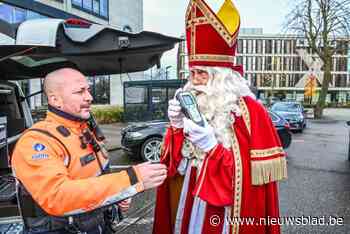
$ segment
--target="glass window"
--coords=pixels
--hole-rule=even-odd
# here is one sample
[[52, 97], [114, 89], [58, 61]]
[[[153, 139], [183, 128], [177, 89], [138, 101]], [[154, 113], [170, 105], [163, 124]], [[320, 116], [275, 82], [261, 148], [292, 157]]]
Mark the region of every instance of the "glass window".
[[240, 39], [238, 41], [237, 49], [237, 53], [243, 53], [243, 41], [244, 40]]
[[92, 11], [92, 0], [83, 0], [83, 8], [89, 11]]
[[289, 58], [288, 57], [284, 57], [283, 60], [283, 69], [284, 71], [288, 71], [289, 69]]
[[22, 9], [18, 8], [14, 8], [13, 14], [14, 12], [13, 19], [13, 23], [19, 23], [25, 21], [26, 17], [26, 11]]
[[243, 42], [243, 52], [244, 54], [248, 53], [247, 50], [247, 40], [244, 39]]
[[303, 60], [302, 62], [302, 71], [308, 71], [309, 69], [305, 62]]
[[29, 19], [36, 19], [43, 18], [47, 18], [47, 16], [44, 16], [36, 12], [31, 11], [27, 11], [26, 17], [27, 21]]
[[269, 112], [272, 122], [278, 122], [280, 119], [277, 115], [272, 112]]
[[72, 0], [72, 4], [77, 6], [82, 7], [82, 1], [84, 0]]
[[252, 74], [251, 79], [251, 84], [253, 87], [257, 87], [257, 74], [253, 73], [255, 74]]
[[256, 51], [254, 51], [258, 54], [262, 54], [263, 49], [262, 40], [261, 39], [257, 39], [256, 42]]
[[272, 40], [266, 40], [265, 43], [265, 53], [271, 54], [272, 52]]
[[295, 39], [291, 41], [291, 50], [292, 54], [297, 54], [296, 49], [297, 49], [296, 44], [296, 39]]
[[275, 46], [274, 51], [276, 54], [280, 54], [281, 52], [281, 45], [282, 43], [281, 42], [283, 41], [279, 40], [275, 40], [274, 43], [274, 48]]
[[256, 57], [256, 70], [258, 71], [262, 71], [262, 57]]
[[295, 71], [301, 71], [301, 58], [299, 57], [293, 57], [292, 60], [292, 70]]
[[262, 85], [262, 74], [259, 74], [259, 72], [256, 76], [256, 87], [261, 87]]
[[90, 86], [91, 90], [91, 94], [93, 97], [93, 103], [96, 104], [109, 104], [110, 102], [110, 80], [109, 76], [96, 76], [94, 77], [89, 77], [88, 79]]
[[131, 87], [125, 88], [125, 103], [128, 104], [144, 104], [148, 102], [148, 98], [147, 87], [140, 87], [134, 86], [136, 87]]
[[284, 103], [278, 102], [280, 103], [275, 103], [272, 107], [271, 109], [274, 111], [278, 111], [293, 112], [299, 112], [301, 110], [301, 106], [297, 103]]
[[336, 71], [347, 71], [347, 58], [343, 57], [338, 57], [340, 58], [336, 58]]
[[247, 40], [247, 53], [250, 53], [248, 54], [252, 53], [253, 47], [252, 49], [253, 45], [252, 40]]
[[14, 22], [13, 21], [12, 14], [13, 16], [13, 7], [10, 6], [6, 4], [0, 4], [0, 19], [1, 19], [10, 23]]
[[168, 102], [167, 95], [167, 88], [152, 88], [151, 91], [152, 95], [151, 97], [150, 110], [152, 114], [152, 119], [164, 119], [166, 118], [167, 108], [167, 100]]
[[286, 75], [282, 74], [280, 78], [280, 79], [279, 87], [286, 87], [286, 82], [287, 78], [286, 80]]
[[253, 57], [248, 57], [248, 62], [249, 70], [251, 71], [255, 70], [255, 62]]
[[238, 56], [237, 58], [236, 56], [236, 64], [238, 65], [242, 65], [243, 63], [243, 57], [242, 56]]
[[2, 3], [1, 5], [0, 3], [0, 19], [10, 23], [19, 23], [24, 21], [28, 19], [43, 18], [48, 18], [35, 12], [16, 7], [6, 4]]
[[105, 17], [108, 17], [108, 0], [100, 0], [100, 14]]
[[285, 40], [284, 43], [284, 54], [291, 54], [291, 40]]
[[100, 4], [99, 0], [93, 0], [93, 12], [97, 14], [99, 14], [100, 10]]
[[108, 6], [109, 0], [72, 0], [72, 5], [79, 8], [91, 13], [95, 15], [101, 16], [107, 18], [108, 18]]
[[295, 87], [295, 86], [299, 81], [302, 77], [304, 75], [302, 74], [294, 74], [293, 87]]
[[337, 74], [335, 78], [335, 87], [346, 87], [346, 78], [347, 80], [346, 74]]
[[346, 55], [347, 55], [348, 47], [347, 43], [348, 42], [344, 41], [339, 40], [338, 42], [337, 40], [337, 46], [338, 50], [336, 52], [337, 54]]
[[265, 64], [266, 67], [265, 68], [266, 70], [270, 70], [271, 72], [272, 68], [272, 64], [273, 66], [272, 61], [272, 57], [271, 56], [267, 56], [266, 58], [265, 56], [265, 62], [266, 66]]

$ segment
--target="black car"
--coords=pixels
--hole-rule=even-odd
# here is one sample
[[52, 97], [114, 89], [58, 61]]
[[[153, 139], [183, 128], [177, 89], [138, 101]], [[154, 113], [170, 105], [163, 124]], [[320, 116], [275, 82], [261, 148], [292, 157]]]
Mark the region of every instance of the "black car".
[[282, 117], [289, 122], [290, 128], [291, 130], [295, 130], [301, 132], [306, 128], [306, 112], [301, 104], [297, 102], [277, 102], [272, 105], [271, 110], [273, 111]]
[[[165, 121], [149, 121], [151, 122], [146, 122], [131, 124], [125, 128], [121, 131], [122, 137], [121, 142], [124, 152], [134, 157], [140, 157], [142, 160], [154, 162], [159, 161], [160, 157], [160, 152], [162, 141], [164, 135], [169, 122]], [[288, 122], [276, 113], [270, 111], [269, 113], [272, 120], [280, 138], [283, 148], [288, 148], [290, 144], [292, 139], [290, 131]]]
[[278, 134], [283, 148], [285, 149], [289, 147], [291, 143], [292, 139], [292, 135], [290, 131], [290, 126], [288, 122], [282, 117], [276, 113], [272, 111], [269, 111], [270, 116], [273, 123], [276, 129]]

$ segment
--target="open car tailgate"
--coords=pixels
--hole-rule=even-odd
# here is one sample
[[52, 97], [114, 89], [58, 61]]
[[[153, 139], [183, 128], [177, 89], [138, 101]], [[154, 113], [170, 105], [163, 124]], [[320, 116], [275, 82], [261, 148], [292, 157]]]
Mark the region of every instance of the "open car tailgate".
[[72, 67], [77, 69], [88, 76], [127, 73], [132, 72], [143, 71], [155, 65], [160, 65], [160, 59], [164, 52], [173, 48], [181, 39], [166, 36], [152, 32], [143, 32], [135, 34], [124, 32], [113, 28], [95, 24], [91, 24], [83, 21], [71, 20], [66, 21], [57, 19], [40, 19], [26, 21], [18, 26], [16, 37], [15, 44], [0, 45], [0, 69], [2, 73], [0, 79], [13, 80], [19, 80], [43, 77], [49, 72], [64, 67]]

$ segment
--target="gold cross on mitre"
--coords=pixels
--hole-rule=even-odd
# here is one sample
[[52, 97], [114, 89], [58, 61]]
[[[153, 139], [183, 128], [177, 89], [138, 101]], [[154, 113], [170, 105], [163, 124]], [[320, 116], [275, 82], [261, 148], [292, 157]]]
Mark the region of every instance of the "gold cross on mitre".
[[[231, 0], [225, 0], [217, 13], [215, 13], [209, 5], [203, 0], [191, 0], [188, 6], [186, 14], [186, 28], [191, 27], [192, 36], [194, 34], [197, 26], [205, 24], [210, 23], [213, 28], [222, 36], [227, 43], [230, 47], [234, 42], [238, 33], [238, 30], [240, 26], [240, 16], [238, 11]], [[195, 37], [190, 37], [193, 39]]]

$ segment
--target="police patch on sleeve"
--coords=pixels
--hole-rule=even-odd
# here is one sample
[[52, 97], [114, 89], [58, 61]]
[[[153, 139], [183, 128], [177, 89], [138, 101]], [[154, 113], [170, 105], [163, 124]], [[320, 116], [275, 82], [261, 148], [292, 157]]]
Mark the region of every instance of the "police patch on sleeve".
[[38, 152], [42, 151], [46, 148], [43, 144], [39, 143], [36, 143], [33, 147], [34, 150]]

